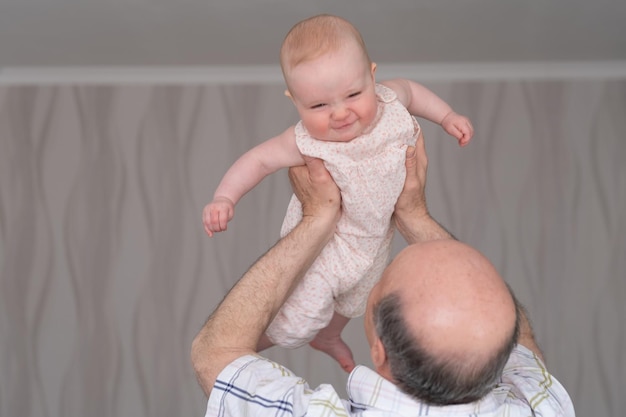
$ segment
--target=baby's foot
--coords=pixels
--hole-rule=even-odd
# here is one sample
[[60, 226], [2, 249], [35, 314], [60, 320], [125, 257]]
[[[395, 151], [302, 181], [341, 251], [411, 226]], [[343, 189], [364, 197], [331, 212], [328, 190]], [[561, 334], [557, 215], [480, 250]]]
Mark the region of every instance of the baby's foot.
[[349, 347], [341, 338], [340, 334], [330, 335], [321, 330], [309, 344], [312, 347], [327, 354], [337, 361], [346, 372], [350, 372], [354, 369], [355, 365], [352, 353]]

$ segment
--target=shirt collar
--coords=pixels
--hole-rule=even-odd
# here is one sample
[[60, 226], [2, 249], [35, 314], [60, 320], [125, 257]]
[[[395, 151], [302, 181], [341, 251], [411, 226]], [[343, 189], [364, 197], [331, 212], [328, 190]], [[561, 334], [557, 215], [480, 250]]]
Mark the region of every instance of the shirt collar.
[[487, 413], [498, 408], [500, 402], [492, 392], [479, 401], [466, 404], [453, 405], [441, 407], [427, 404], [417, 400], [404, 393], [394, 384], [366, 366], [357, 366], [351, 373], [347, 382], [347, 391], [351, 406], [356, 409], [369, 410], [373, 409], [405, 415], [436, 415], [440, 414], [451, 415], [468, 415], [482, 413]]

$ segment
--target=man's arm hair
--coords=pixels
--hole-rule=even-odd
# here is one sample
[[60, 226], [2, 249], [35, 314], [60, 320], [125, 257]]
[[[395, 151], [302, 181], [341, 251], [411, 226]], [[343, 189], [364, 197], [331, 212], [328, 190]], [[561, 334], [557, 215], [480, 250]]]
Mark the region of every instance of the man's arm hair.
[[456, 239], [453, 235], [435, 220], [431, 217], [427, 208], [425, 195], [427, 164], [428, 164], [423, 135], [420, 130], [415, 146], [408, 148], [405, 162], [406, 172], [405, 184], [395, 206], [393, 219], [398, 231], [409, 244], [442, 239]]
[[295, 193], [303, 204], [303, 220], [253, 265], [236, 284], [209, 318], [192, 343], [191, 358], [197, 378], [205, 394], [209, 396], [220, 372], [235, 359], [248, 354], [254, 354], [261, 336], [295, 286], [333, 235], [336, 223], [340, 216], [340, 193], [320, 160], [308, 161], [306, 166], [293, 167], [289, 171]]
[[[453, 235], [434, 219], [430, 215], [426, 204], [425, 193], [427, 166], [427, 157], [422, 133], [420, 132], [414, 149], [410, 148], [407, 151], [406, 164], [406, 178], [404, 187], [396, 205], [393, 218], [399, 232], [409, 244], [441, 239], [456, 239]], [[523, 305], [517, 301], [520, 317], [520, 331], [518, 342], [532, 351], [543, 361], [544, 357], [536, 341], [526, 310]]]
[[518, 302], [518, 306], [520, 317], [520, 332], [518, 340], [518, 344], [520, 344], [531, 350], [534, 353], [545, 363], [544, 356], [536, 341], [534, 333], [530, 322], [528, 318], [528, 314], [526, 308], [522, 304]]

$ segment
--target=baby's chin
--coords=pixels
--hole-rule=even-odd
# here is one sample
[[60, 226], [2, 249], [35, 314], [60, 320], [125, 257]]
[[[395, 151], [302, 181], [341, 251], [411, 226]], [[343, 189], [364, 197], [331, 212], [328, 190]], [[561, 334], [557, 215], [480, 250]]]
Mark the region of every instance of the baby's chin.
[[369, 133], [374, 129], [378, 120], [374, 119], [371, 123], [364, 127], [362, 123], [362, 119], [358, 119], [354, 122], [343, 129], [330, 129], [324, 137], [314, 137], [318, 140], [329, 142], [349, 142], [359, 137]]
[[335, 132], [335, 134], [330, 137], [327, 138], [326, 141], [333, 142], [349, 142], [357, 138], [363, 134], [364, 130], [359, 128], [357, 132], [352, 131], [350, 132], [346, 132], [343, 134], [340, 132]]

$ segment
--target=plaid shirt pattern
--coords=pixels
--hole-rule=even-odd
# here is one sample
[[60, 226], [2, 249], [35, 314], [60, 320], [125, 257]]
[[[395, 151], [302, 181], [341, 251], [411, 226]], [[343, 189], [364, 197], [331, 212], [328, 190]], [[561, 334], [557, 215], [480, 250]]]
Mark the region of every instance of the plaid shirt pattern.
[[219, 376], [208, 401], [206, 417], [242, 417], [246, 416], [263, 417], [347, 417], [351, 416], [370, 417], [426, 416], [441, 417], [464, 416], [470, 417], [497, 416], [509, 417], [550, 416], [575, 417], [572, 401], [564, 388], [547, 370], [543, 363], [529, 350], [519, 345], [514, 350], [505, 368], [501, 382], [491, 393], [479, 401], [473, 403], [440, 407], [426, 404], [409, 397], [393, 384], [365, 366], [357, 366], [349, 377], [347, 385], [349, 400], [342, 400], [332, 386], [324, 383], [315, 389], [310, 389], [307, 383], [279, 364], [258, 356], [246, 356], [239, 358], [226, 367]]

